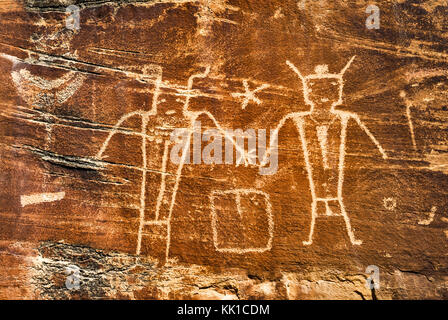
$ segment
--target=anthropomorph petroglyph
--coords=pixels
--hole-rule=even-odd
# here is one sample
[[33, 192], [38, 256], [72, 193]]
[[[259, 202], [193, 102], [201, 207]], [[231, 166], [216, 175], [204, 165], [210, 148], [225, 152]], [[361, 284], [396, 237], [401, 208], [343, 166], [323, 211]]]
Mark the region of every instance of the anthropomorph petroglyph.
[[[210, 196], [210, 202], [212, 221], [213, 240], [215, 249], [220, 252], [225, 252], [242, 254], [252, 252], [263, 252], [271, 250], [274, 230], [274, 222], [272, 212], [272, 206], [270, 200], [269, 195], [264, 192], [253, 189], [236, 189], [224, 191], [218, 190], [213, 191]], [[231, 210], [232, 213], [236, 211], [237, 215], [233, 220], [227, 216], [220, 216], [220, 211], [216, 203], [219, 197], [228, 197], [230, 196], [234, 197], [236, 210]], [[245, 234], [243, 225], [234, 225], [233, 224], [237, 220], [239, 224], [243, 224], [243, 221], [250, 225], [251, 229], [260, 230], [261, 234]], [[246, 199], [254, 206], [258, 206], [262, 208], [263, 214], [257, 211], [243, 208], [242, 199]], [[237, 230], [238, 239], [234, 239], [232, 244], [232, 239], [228, 239], [225, 226], [233, 230]], [[219, 232], [222, 228], [223, 234]], [[256, 196], [260, 199], [257, 202]], [[250, 243], [244, 243], [245, 241]]]
[[[39, 64], [35, 60], [30, 58], [23, 60], [7, 54], [0, 53], [0, 56], [12, 62], [11, 78], [21, 99], [22, 99], [31, 107], [35, 107], [52, 110], [55, 106], [61, 105], [74, 95], [82, 86], [86, 77], [80, 73], [75, 71], [70, 71], [58, 78], [54, 79], [47, 79], [31, 73], [26, 67], [35, 64]], [[52, 137], [52, 132], [53, 126], [49, 120], [46, 126], [47, 134], [45, 148], [48, 148]], [[48, 118], [52, 117], [49, 113]]]
[[[24, 60], [5, 54], [0, 54], [4, 58], [9, 60], [13, 63], [11, 75], [14, 84], [21, 98], [25, 100], [28, 105], [32, 106], [47, 107], [51, 107], [56, 104], [60, 105], [64, 103], [78, 91], [83, 84], [85, 79], [84, 75], [76, 71], [69, 71], [60, 77], [55, 79], [46, 79], [37, 75], [33, 75], [26, 67], [28, 65], [46, 65], [46, 54], [42, 53], [37, 54], [37, 58], [28, 53], [29, 57]], [[31, 42], [35, 43], [36, 49], [45, 52], [51, 52], [59, 48], [64, 48], [68, 52], [66, 55], [71, 58], [77, 58], [76, 52], [70, 53], [70, 41], [74, 34], [72, 31], [62, 30], [64, 31], [57, 31], [47, 36], [43, 36], [37, 39], [32, 38]]]
[[305, 103], [310, 106], [310, 110], [305, 112], [292, 112], [283, 117], [274, 131], [274, 141], [278, 140], [279, 131], [288, 119], [293, 121], [298, 130], [303, 152], [312, 200], [311, 209], [311, 224], [308, 239], [303, 241], [303, 245], [311, 245], [313, 241], [313, 236], [316, 218], [328, 216], [342, 216], [345, 222], [348, 235], [352, 244], [359, 245], [363, 242], [355, 238], [343, 200], [343, 190], [347, 129], [349, 121], [354, 120], [373, 142], [385, 160], [387, 155], [379, 143], [357, 114], [337, 109], [342, 103], [344, 81], [343, 76], [355, 58], [354, 56], [339, 73], [329, 73], [327, 65], [316, 66], [314, 74], [303, 76], [297, 68], [291, 62], [286, 61], [287, 65], [295, 72], [302, 81]]
[[[141, 146], [142, 164], [141, 170], [142, 174], [139, 210], [139, 225], [136, 254], [140, 255], [142, 248], [142, 240], [145, 226], [157, 225], [166, 227], [166, 249], [164, 259], [166, 263], [169, 256], [171, 237], [171, 220], [184, 164], [189, 163], [186, 159], [190, 157], [190, 143], [195, 130], [198, 117], [204, 115], [209, 117], [224, 137], [232, 142], [241, 155], [245, 154], [236, 143], [233, 137], [223, 130], [212, 114], [207, 111], [189, 111], [190, 99], [198, 95], [192, 88], [195, 78], [205, 78], [210, 72], [209, 67], [202, 73], [192, 75], [188, 81], [187, 90], [182, 94], [186, 97], [183, 102], [182, 115], [174, 115], [169, 111], [168, 118], [178, 117], [185, 120], [184, 125], [181, 129], [183, 132], [188, 131], [187, 135], [182, 135], [183, 141], [181, 150], [174, 150], [172, 138], [180, 136], [171, 134], [178, 129], [164, 122], [163, 117], [158, 110], [158, 105], [163, 101], [159, 98], [162, 81], [162, 67], [150, 77], [146, 81], [154, 84], [151, 110], [138, 110], [124, 115], [114, 126], [112, 130], [105, 140], [96, 157], [99, 160], [104, 158], [106, 150], [115, 134], [120, 133], [140, 136], [142, 140]], [[124, 122], [133, 117], [141, 118], [141, 132], [132, 132], [120, 130]], [[159, 168], [148, 168], [148, 161], [156, 159], [156, 154], [161, 155]], [[158, 194], [152, 200], [147, 196], [148, 190], [158, 190]], [[176, 165], [174, 172], [168, 173], [167, 166], [171, 163]], [[148, 179], [148, 174], [158, 175], [161, 177]], [[147, 202], [151, 203], [150, 213], [147, 210]], [[242, 164], [248, 164], [244, 155]], [[179, 157], [178, 161], [170, 161], [168, 160]], [[149, 154], [147, 150], [152, 147], [153, 152]], [[174, 153], [181, 152], [181, 154], [172, 155]]]
[[[77, 53], [70, 49], [70, 42], [73, 37], [74, 33], [69, 30], [62, 29], [54, 32], [49, 35], [45, 34], [39, 37], [32, 36], [29, 42], [33, 43], [36, 51], [26, 50], [28, 54], [28, 58], [22, 59], [8, 54], [0, 53], [0, 57], [12, 62], [11, 78], [14, 85], [20, 98], [28, 104], [28, 107], [45, 109], [48, 113], [44, 116], [48, 120], [45, 126], [46, 132], [45, 145], [45, 149], [49, 149], [52, 138], [53, 125], [51, 120], [54, 116], [54, 109], [64, 103], [76, 93], [82, 86], [86, 78], [84, 75], [76, 71], [69, 71], [57, 78], [51, 79], [45, 78], [30, 71], [30, 67], [37, 65], [46, 67], [50, 67], [52, 58], [45, 54], [62, 49], [66, 51], [65, 55], [70, 58], [77, 58]], [[37, 203], [61, 200], [65, 195], [64, 191], [57, 193], [42, 193], [40, 195], [22, 196], [21, 198], [22, 206], [33, 203]], [[43, 184], [46, 185], [48, 177], [44, 175]]]

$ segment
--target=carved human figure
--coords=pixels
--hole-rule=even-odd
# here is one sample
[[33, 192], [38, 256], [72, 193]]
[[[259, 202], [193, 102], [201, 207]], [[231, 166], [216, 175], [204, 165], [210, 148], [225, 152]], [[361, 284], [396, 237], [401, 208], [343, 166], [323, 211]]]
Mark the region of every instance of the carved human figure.
[[[156, 245], [164, 247], [163, 254], [159, 257], [161, 261], [166, 262], [169, 256], [171, 236], [171, 220], [174, 206], [184, 164], [189, 163], [190, 151], [189, 147], [198, 117], [202, 115], [208, 116], [223, 135], [227, 136], [226, 132], [220, 126], [212, 114], [206, 111], [189, 111], [190, 98], [196, 96], [192, 89], [194, 80], [198, 78], [203, 78], [208, 75], [210, 67], [204, 73], [194, 74], [189, 78], [187, 88], [184, 94], [185, 98], [180, 100], [177, 95], [161, 93], [162, 79], [162, 72], [161, 67], [156, 74], [144, 80], [154, 84], [151, 110], [138, 110], [124, 115], [114, 126], [96, 156], [97, 159], [103, 159], [107, 148], [114, 135], [120, 132], [122, 133], [141, 136], [142, 141], [141, 145], [142, 163], [141, 169], [142, 174], [139, 212], [140, 216], [136, 254], [140, 255], [142, 251], [142, 244], [145, 245], [143, 237], [148, 234], [161, 234]], [[134, 117], [141, 118], [141, 132], [127, 133], [120, 129], [126, 121]], [[184, 132], [182, 146], [185, 146], [176, 152], [177, 160], [173, 161], [174, 144], [179, 145], [178, 141], [173, 141], [173, 137], [180, 135], [176, 134], [172, 135], [173, 131], [180, 130]], [[150, 248], [150, 251], [156, 250], [161, 248]], [[234, 140], [230, 138], [236, 147]], [[167, 110], [165, 106], [170, 106]]]
[[61, 54], [62, 48], [64, 52], [63, 55], [69, 58], [77, 58], [76, 50], [71, 49], [70, 42], [76, 33], [71, 30], [64, 29], [58, 30], [53, 33], [36, 38], [32, 37], [30, 41], [35, 44], [38, 54], [31, 51], [28, 52], [28, 58], [23, 60], [17, 57], [1, 53], [0, 56], [13, 62], [11, 76], [14, 84], [21, 98], [31, 106], [35, 106], [52, 110], [55, 105], [60, 105], [64, 103], [78, 91], [84, 83], [86, 76], [79, 72], [75, 71], [70, 71], [66, 72], [61, 76], [55, 79], [48, 79], [35, 74], [29, 70], [29, 66], [39, 65], [47, 67], [48, 54]]
[[314, 74], [303, 76], [291, 62], [287, 61], [288, 66], [298, 75], [302, 82], [305, 103], [311, 107], [307, 112], [293, 112], [286, 115], [279, 123], [273, 133], [273, 140], [277, 141], [280, 128], [284, 125], [287, 120], [291, 119], [297, 128], [303, 152], [312, 199], [311, 210], [311, 224], [308, 239], [303, 241], [303, 245], [311, 245], [313, 241], [313, 236], [316, 218], [328, 216], [342, 216], [345, 222], [348, 235], [352, 244], [359, 245], [363, 242], [355, 238], [348, 215], [343, 202], [343, 187], [346, 146], [347, 126], [350, 120], [354, 120], [378, 148], [384, 159], [388, 157], [374, 136], [362, 122], [357, 114], [337, 109], [342, 103], [344, 81], [343, 76], [355, 57], [352, 57], [345, 67], [337, 74], [329, 73], [327, 65], [316, 66]]

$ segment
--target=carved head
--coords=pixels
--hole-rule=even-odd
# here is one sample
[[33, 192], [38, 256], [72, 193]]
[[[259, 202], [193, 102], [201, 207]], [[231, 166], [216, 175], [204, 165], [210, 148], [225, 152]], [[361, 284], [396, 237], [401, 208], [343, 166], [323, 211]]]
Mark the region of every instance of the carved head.
[[298, 69], [287, 60], [287, 63], [299, 77], [302, 80], [304, 97], [306, 103], [312, 107], [312, 109], [319, 109], [319, 111], [331, 111], [336, 106], [342, 104], [343, 86], [344, 86], [343, 75], [353, 61], [355, 57], [354, 55], [339, 74], [329, 73], [327, 65], [320, 65], [316, 66], [314, 74], [311, 74], [304, 77], [298, 70]]

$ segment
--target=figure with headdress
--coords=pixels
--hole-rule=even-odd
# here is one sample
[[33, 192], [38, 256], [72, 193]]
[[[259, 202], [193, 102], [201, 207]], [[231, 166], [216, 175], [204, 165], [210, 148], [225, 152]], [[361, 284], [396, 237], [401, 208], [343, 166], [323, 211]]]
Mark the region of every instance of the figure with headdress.
[[286, 61], [287, 65], [298, 75], [302, 83], [305, 103], [311, 108], [304, 112], [292, 112], [282, 118], [273, 133], [273, 142], [277, 143], [279, 131], [287, 120], [292, 120], [297, 128], [302, 147], [311, 194], [312, 201], [311, 208], [311, 224], [308, 239], [303, 241], [303, 245], [311, 245], [313, 241], [313, 236], [316, 218], [320, 217], [337, 216], [343, 217], [349, 238], [353, 245], [359, 245], [363, 242], [355, 238], [348, 215], [343, 202], [343, 189], [347, 128], [349, 121], [355, 121], [377, 147], [383, 158], [387, 158], [385, 151], [357, 114], [337, 109], [343, 102], [343, 89], [344, 83], [343, 76], [355, 58], [355, 55], [338, 74], [329, 73], [328, 65], [320, 65], [315, 68], [315, 73], [305, 76], [290, 62]]

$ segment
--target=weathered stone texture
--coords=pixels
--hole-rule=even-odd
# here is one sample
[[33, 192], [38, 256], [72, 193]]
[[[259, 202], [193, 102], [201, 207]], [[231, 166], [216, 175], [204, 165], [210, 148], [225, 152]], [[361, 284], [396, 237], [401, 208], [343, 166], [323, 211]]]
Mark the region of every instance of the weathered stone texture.
[[[0, 299], [20, 298], [43, 299], [371, 299], [448, 298], [448, 179], [448, 94], [448, 7], [445, 1], [376, 1], [380, 11], [380, 29], [366, 29], [368, 1], [160, 0], [137, 1], [2, 0], [0, 8]], [[203, 129], [264, 129], [274, 137], [278, 126], [278, 170], [268, 175], [260, 175], [261, 159], [247, 165], [186, 163], [181, 167], [170, 160], [170, 136], [176, 128], [190, 128], [199, 120]], [[373, 292], [366, 287], [366, 266], [379, 266], [381, 287]], [[80, 30], [66, 29], [68, 5], [79, 6]], [[80, 287], [70, 290], [66, 285], [69, 265], [79, 268]], [[337, 98], [343, 81], [343, 95], [334, 112], [324, 109]], [[308, 83], [298, 75], [316, 75]]]

